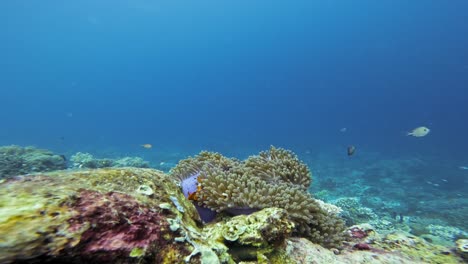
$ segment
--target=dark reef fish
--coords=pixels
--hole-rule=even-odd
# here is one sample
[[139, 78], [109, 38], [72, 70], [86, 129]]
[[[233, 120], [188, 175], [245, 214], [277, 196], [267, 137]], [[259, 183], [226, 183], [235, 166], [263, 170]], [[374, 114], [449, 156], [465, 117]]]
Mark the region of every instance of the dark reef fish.
[[352, 145], [350, 145], [349, 147], [348, 145], [347, 151], [347, 155], [350, 156], [351, 156], [355, 153], [356, 147]]

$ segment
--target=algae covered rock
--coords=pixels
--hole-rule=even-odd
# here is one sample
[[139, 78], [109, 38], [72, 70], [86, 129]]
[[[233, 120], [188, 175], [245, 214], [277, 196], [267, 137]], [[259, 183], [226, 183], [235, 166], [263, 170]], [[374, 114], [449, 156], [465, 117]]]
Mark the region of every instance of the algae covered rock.
[[369, 251], [344, 252], [338, 253], [338, 251], [325, 248], [319, 245], [315, 244], [308, 240], [303, 238], [292, 238], [287, 241], [286, 255], [288, 255], [293, 263], [302, 263], [325, 264], [333, 263], [346, 264], [366, 263], [379, 264], [387, 264], [391, 263], [406, 264], [415, 264], [417, 263], [422, 264], [426, 262], [415, 261], [399, 254], [392, 254], [387, 252]]
[[30, 262], [117, 263], [233, 263], [241, 261], [249, 261], [279, 263], [291, 263], [285, 253], [285, 241], [294, 231], [294, 224], [290, 220], [286, 210], [278, 208], [267, 208], [249, 215], [241, 215], [234, 217], [221, 217], [218, 222], [203, 226], [194, 206], [182, 193], [179, 187], [170, 176], [152, 169], [124, 168], [108, 168], [104, 169], [69, 171], [64, 171], [16, 177], [0, 183], [0, 263]]
[[303, 238], [294, 237], [287, 239], [286, 255], [295, 263], [337, 263], [344, 264], [367, 263], [380, 264], [397, 263], [407, 264], [422, 263], [432, 263], [449, 264], [464, 263], [463, 259], [452, 252], [452, 248], [429, 243], [423, 239], [416, 237], [404, 232], [394, 232], [387, 234], [378, 234], [370, 225], [364, 224], [351, 227], [349, 231], [351, 234], [351, 238], [341, 250], [335, 249], [328, 249], [323, 247]]
[[276, 259], [282, 254], [286, 239], [290, 237], [294, 229], [294, 223], [289, 220], [286, 210], [278, 208], [268, 208], [248, 215], [241, 215], [230, 218], [215, 224], [206, 226], [203, 230], [203, 236], [209, 238], [210, 243], [222, 243], [219, 245], [210, 247], [217, 248], [225, 248], [233, 260], [237, 263], [241, 261], [271, 261]]
[[464, 258], [466, 260], [468, 260], [468, 239], [458, 239], [456, 242], [457, 247], [456, 249], [458, 254]]
[[[9, 263], [22, 260], [35, 261], [72, 261], [76, 263], [86, 263], [91, 261], [105, 263], [161, 263], [168, 259], [182, 258], [190, 254], [193, 249], [190, 244], [174, 243], [174, 238], [180, 234], [171, 230], [168, 219], [180, 217], [181, 221], [193, 224], [192, 217], [196, 218], [195, 212], [191, 212], [191, 205], [186, 206], [184, 216], [179, 213], [169, 198], [181, 195], [177, 185], [163, 173], [155, 170], [145, 169], [127, 168], [125, 169], [108, 169], [77, 171], [65, 171], [14, 178], [0, 183], [0, 263]], [[138, 192], [142, 185], [154, 191], [150, 195]], [[163, 208], [159, 206], [164, 203], [169, 205]], [[184, 205], [185, 201], [181, 199], [180, 203]]]
[[406, 256], [416, 262], [416, 261], [424, 263], [442, 263], [447, 264], [454, 263], [461, 263], [462, 260], [459, 257], [452, 253], [452, 249], [453, 248], [430, 243], [422, 238], [400, 231], [396, 231], [382, 235], [380, 239], [373, 242], [375, 247], [390, 252], [396, 252], [405, 256]]
[[13, 145], [11, 146], [6, 146], [0, 147], [0, 179], [3, 178], [37, 172], [45, 172], [57, 170], [61, 170], [66, 168], [66, 158], [62, 155], [57, 155], [47, 150], [40, 149], [33, 147], [22, 147]]

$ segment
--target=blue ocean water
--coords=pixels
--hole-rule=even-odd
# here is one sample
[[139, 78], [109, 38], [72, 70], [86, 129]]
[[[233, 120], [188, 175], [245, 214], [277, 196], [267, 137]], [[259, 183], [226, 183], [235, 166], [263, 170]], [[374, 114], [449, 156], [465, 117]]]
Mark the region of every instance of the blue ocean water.
[[[104, 0], [100, 1], [32, 1], [18, 0], [0, 2], [0, 145], [33, 145], [69, 155], [79, 151], [102, 155], [132, 155], [159, 162], [172, 155], [182, 158], [205, 149], [243, 158], [273, 145], [293, 150], [310, 165], [315, 177], [319, 179], [334, 178], [341, 182], [354, 177], [353, 171], [365, 170], [376, 164], [401, 163], [414, 161], [418, 164], [404, 171], [407, 182], [398, 181], [415, 192], [466, 197], [468, 171], [459, 167], [468, 165], [468, 22], [468, 0], [438, 1], [274, 1], [213, 1]], [[430, 134], [420, 138], [406, 136], [406, 132], [420, 126], [430, 127]], [[382, 178], [399, 179], [403, 177], [375, 173], [361, 178], [368, 183]], [[356, 156], [349, 158], [346, 154], [347, 145], [357, 146]], [[140, 148], [145, 143], [153, 144], [153, 149]], [[376, 182], [374, 188], [385, 188], [384, 183]]]

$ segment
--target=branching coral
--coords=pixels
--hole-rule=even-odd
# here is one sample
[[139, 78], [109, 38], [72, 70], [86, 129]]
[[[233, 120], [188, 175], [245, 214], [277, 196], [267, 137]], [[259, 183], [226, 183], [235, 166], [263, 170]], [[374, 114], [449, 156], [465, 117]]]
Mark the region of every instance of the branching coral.
[[[172, 171], [172, 175], [180, 179], [183, 187], [188, 184], [192, 184], [192, 191], [184, 194], [197, 202], [198, 206], [208, 208], [218, 212], [224, 211], [228, 212], [247, 213], [264, 208], [273, 207], [284, 208], [288, 213], [289, 217], [296, 225], [296, 234], [304, 235], [313, 241], [328, 246], [338, 245], [343, 239], [344, 222], [335, 214], [330, 213], [325, 209], [306, 191], [311, 182], [311, 175], [307, 166], [300, 161], [294, 153], [283, 149], [271, 147], [269, 151], [262, 152], [257, 156], [252, 156], [243, 162], [225, 157], [217, 153], [203, 152], [198, 156], [181, 161]], [[190, 183], [183, 182], [190, 178]], [[194, 175], [198, 180], [193, 180]]]

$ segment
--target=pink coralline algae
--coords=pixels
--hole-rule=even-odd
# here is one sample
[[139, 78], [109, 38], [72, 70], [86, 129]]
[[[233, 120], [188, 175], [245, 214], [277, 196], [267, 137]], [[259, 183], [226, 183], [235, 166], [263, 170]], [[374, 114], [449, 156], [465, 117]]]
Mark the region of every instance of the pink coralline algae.
[[357, 227], [353, 227], [348, 231], [351, 237], [355, 239], [360, 239], [364, 238], [368, 236], [368, 232], [364, 230]]
[[162, 247], [167, 242], [162, 236], [169, 230], [168, 223], [160, 212], [143, 206], [131, 196], [125, 194], [112, 192], [104, 194], [94, 191], [81, 191], [76, 202], [72, 207], [79, 213], [69, 221], [71, 232], [79, 232], [85, 230], [82, 235], [78, 247], [82, 249], [81, 254], [90, 256], [97, 252], [104, 258], [108, 257], [129, 256], [130, 252], [135, 248], [140, 248], [145, 250], [150, 246], [157, 246]]
[[359, 244], [355, 244], [353, 247], [358, 250], [371, 250], [371, 248], [368, 244], [364, 243], [357, 243]]

